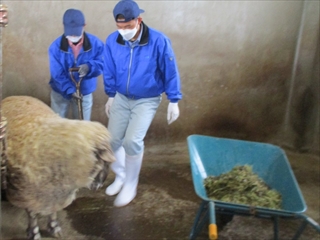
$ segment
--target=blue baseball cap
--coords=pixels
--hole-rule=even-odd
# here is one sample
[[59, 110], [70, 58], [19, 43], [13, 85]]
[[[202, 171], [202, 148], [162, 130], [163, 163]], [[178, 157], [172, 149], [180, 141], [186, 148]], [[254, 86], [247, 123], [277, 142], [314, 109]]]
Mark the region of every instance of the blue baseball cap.
[[[138, 5], [135, 1], [131, 0], [122, 0], [118, 2], [114, 8], [113, 13], [114, 17], [116, 22], [128, 22], [132, 20], [137, 18], [140, 14], [141, 13], [145, 12], [144, 10], [140, 9]], [[117, 18], [120, 14], [124, 16], [125, 20], [123, 21], [118, 21]]]
[[85, 19], [83, 14], [80, 10], [74, 9], [68, 9], [64, 14], [63, 18], [64, 30], [64, 35], [67, 36], [78, 36], [82, 35], [84, 24], [85, 26]]

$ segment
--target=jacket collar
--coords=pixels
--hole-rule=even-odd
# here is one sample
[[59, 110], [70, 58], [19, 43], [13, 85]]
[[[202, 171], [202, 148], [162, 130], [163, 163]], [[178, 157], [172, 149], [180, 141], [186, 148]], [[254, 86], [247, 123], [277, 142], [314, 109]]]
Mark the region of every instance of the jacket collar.
[[[90, 50], [92, 48], [91, 43], [86, 33], [84, 31], [83, 42], [83, 50], [86, 51]], [[61, 38], [60, 47], [61, 50], [67, 52], [68, 52], [68, 50], [69, 46], [68, 41], [64, 34], [63, 34]]]
[[[148, 43], [149, 37], [149, 29], [147, 25], [142, 21], [141, 23], [143, 26], [143, 30], [139, 44], [140, 45], [144, 45]], [[118, 34], [118, 36], [116, 42], [122, 45], [125, 45], [125, 41], [121, 35], [122, 34]]]

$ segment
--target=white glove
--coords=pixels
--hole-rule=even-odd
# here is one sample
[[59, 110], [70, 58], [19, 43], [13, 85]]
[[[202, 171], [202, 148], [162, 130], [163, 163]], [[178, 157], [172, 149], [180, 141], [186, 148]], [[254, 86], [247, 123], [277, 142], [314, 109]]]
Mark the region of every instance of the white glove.
[[167, 117], [168, 124], [170, 124], [176, 120], [179, 116], [179, 110], [178, 103], [172, 103], [170, 102], [168, 106]]
[[87, 64], [83, 64], [79, 66], [79, 71], [78, 69], [79, 76], [80, 78], [86, 76], [89, 71], [89, 66]]
[[109, 97], [109, 98], [106, 104], [105, 105], [105, 112], [108, 118], [109, 118], [110, 112], [111, 107], [114, 99], [113, 97]]

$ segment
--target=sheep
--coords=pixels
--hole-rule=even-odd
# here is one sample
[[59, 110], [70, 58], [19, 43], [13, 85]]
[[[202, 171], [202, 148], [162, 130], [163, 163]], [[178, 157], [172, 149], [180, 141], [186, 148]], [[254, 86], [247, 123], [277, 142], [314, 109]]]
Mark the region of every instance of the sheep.
[[7, 147], [7, 187], [6, 194], [9, 202], [17, 207], [25, 209], [28, 215], [28, 222], [27, 234], [29, 239], [41, 239], [37, 219], [38, 215], [48, 216], [48, 229], [53, 236], [62, 237], [61, 228], [57, 221], [57, 212], [70, 205], [76, 197], [76, 192], [81, 188], [97, 189], [103, 185], [108, 173], [109, 165], [115, 161], [110, 145], [110, 135], [106, 127], [97, 122], [66, 119], [59, 116], [52, 111], [50, 107], [38, 99], [28, 96], [12, 96], [5, 98], [2, 102], [2, 114], [7, 120], [7, 133], [6, 137]]

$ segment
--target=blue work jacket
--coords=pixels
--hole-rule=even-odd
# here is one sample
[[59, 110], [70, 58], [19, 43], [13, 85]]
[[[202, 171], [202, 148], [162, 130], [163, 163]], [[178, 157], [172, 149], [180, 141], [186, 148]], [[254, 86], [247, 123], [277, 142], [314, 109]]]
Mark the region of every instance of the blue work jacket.
[[117, 91], [131, 99], [136, 99], [154, 97], [158, 96], [165, 92], [170, 102], [178, 102], [182, 97], [180, 90], [180, 78], [174, 53], [169, 38], [162, 33], [154, 29], [148, 27], [142, 21], [142, 33], [140, 41], [136, 46], [130, 46], [117, 31], [109, 35], [106, 40], [104, 51], [104, 71], [103, 75], [106, 94], [110, 97], [114, 97]]
[[[100, 39], [93, 35], [88, 33], [84, 33], [83, 45], [76, 60], [71, 48], [68, 43], [68, 41], [64, 35], [57, 38], [50, 46], [48, 51], [49, 53], [49, 59], [51, 79], [49, 83], [52, 89], [61, 94], [65, 99], [70, 99], [76, 90], [76, 86], [71, 79], [69, 69], [75, 67], [77, 67], [82, 64], [88, 64], [89, 68], [89, 72], [82, 80], [80, 88], [80, 92], [84, 95], [90, 94], [96, 90], [97, 86], [97, 77], [103, 73], [103, 43]], [[79, 74], [77, 73], [73, 73], [74, 78], [77, 82], [79, 79]]]

